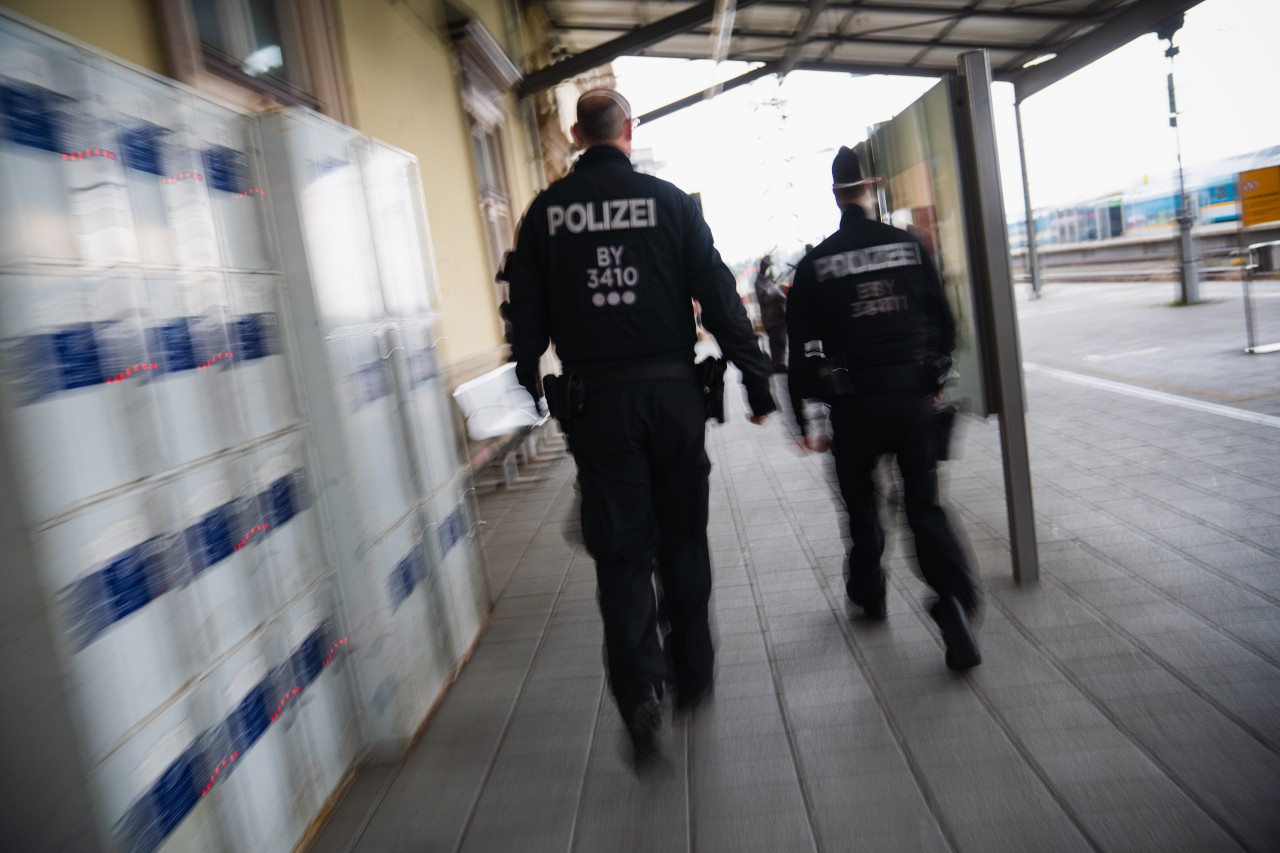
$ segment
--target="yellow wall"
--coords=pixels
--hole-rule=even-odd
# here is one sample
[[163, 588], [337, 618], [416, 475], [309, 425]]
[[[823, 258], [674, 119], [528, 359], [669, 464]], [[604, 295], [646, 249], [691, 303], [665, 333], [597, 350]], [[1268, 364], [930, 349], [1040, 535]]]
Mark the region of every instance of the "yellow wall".
[[3, 5], [40, 23], [157, 73], [167, 74], [167, 66], [156, 16], [154, 0], [99, 0], [93, 3], [65, 2], [58, 0], [5, 0]]
[[[474, 357], [502, 345], [502, 330], [493, 296], [492, 275], [479, 212], [479, 196], [472, 159], [469, 124], [462, 105], [441, 3], [428, 0], [393, 5], [385, 0], [340, 0], [340, 32], [350, 84], [350, 120], [359, 129], [408, 151], [419, 158], [435, 256], [444, 303], [443, 361], [452, 362]], [[523, 132], [514, 118], [508, 122], [508, 163], [513, 182], [515, 216], [519, 216], [530, 197]], [[496, 22], [481, 14], [481, 18], [497, 39], [505, 43], [499, 5], [491, 4], [499, 13]]]

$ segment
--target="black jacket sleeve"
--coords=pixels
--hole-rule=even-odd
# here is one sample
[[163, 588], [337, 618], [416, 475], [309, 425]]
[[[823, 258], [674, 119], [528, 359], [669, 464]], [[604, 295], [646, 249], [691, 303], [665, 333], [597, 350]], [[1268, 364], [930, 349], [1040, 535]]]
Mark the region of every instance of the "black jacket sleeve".
[[802, 435], [808, 434], [803, 403], [804, 399], [820, 399], [821, 393], [812, 365], [813, 359], [806, 354], [806, 343], [822, 340], [815, 289], [818, 285], [814, 278], [812, 265], [801, 262], [796, 272], [794, 283], [788, 294], [787, 303], [788, 351], [790, 355], [788, 369], [788, 383], [793, 413]]
[[542, 247], [539, 238], [545, 225], [542, 209], [536, 200], [519, 224], [516, 248], [508, 257], [505, 272], [509, 287], [509, 309], [512, 328], [512, 353], [516, 363], [517, 378], [536, 400], [541, 397], [539, 366], [541, 356], [547, 349], [550, 339], [547, 282], [542, 261]]
[[690, 285], [692, 295], [700, 304], [703, 325], [715, 338], [722, 351], [742, 373], [749, 407], [754, 415], [761, 416], [776, 411], [776, 406], [769, 387], [769, 365], [757, 342], [756, 337], [737, 293], [734, 278], [715, 248], [711, 232], [692, 199], [685, 195], [683, 236], [686, 278]]

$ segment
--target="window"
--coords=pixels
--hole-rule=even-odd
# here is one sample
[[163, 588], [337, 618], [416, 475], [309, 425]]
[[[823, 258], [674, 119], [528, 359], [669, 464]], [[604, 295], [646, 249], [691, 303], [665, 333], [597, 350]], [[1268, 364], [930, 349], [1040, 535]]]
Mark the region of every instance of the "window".
[[[462, 101], [470, 122], [473, 159], [479, 193], [478, 201], [492, 273], [497, 274], [507, 250], [511, 248], [514, 234], [510, 184], [507, 173], [507, 150], [504, 135], [506, 115], [503, 109], [503, 96], [520, 80], [519, 71], [484, 26], [474, 19], [461, 19], [453, 22], [451, 29], [458, 54], [462, 80]], [[505, 286], [495, 281], [494, 304], [501, 304], [506, 299]]]
[[249, 111], [277, 106], [304, 105], [339, 119], [344, 118], [345, 109], [337, 46], [332, 41], [333, 28], [327, 0], [162, 0], [161, 7], [166, 46], [174, 76], [193, 87], [223, 98]]
[[473, 154], [476, 163], [477, 177], [482, 193], [494, 193], [505, 194], [508, 183], [506, 176], [500, 131], [495, 127], [488, 127], [473, 123], [472, 128]]
[[[500, 268], [504, 254], [511, 247], [514, 234], [512, 221], [511, 200], [504, 162], [504, 154], [501, 136], [498, 128], [489, 128], [473, 123], [471, 130], [474, 157], [480, 193], [480, 209], [484, 224], [486, 242], [492, 269], [495, 273]], [[494, 292], [498, 303], [504, 302], [506, 294], [500, 288]]]

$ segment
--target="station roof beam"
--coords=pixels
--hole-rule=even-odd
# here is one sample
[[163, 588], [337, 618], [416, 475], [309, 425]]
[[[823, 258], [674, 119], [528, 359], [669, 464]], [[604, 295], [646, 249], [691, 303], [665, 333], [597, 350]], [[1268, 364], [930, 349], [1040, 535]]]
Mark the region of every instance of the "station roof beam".
[[[707, 0], [695, 3], [677, 0], [525, 0], [542, 5], [560, 49], [571, 57], [531, 73], [520, 89], [525, 96], [624, 55], [698, 59], [714, 58], [760, 63], [772, 73], [806, 70], [933, 77], [954, 73], [958, 55], [976, 49], [988, 50], [994, 79], [1015, 83], [1019, 101], [1196, 5], [1201, 0], [869, 0]], [[705, 91], [676, 103], [696, 102], [708, 96]]]
[[1097, 60], [1143, 34], [1156, 31], [1163, 22], [1182, 14], [1202, 0], [1138, 0], [1131, 3], [1104, 24], [1065, 45], [1053, 59], [1027, 68], [1012, 78], [1015, 88], [1015, 100], [1019, 102]]
[[[699, 26], [710, 23], [716, 18], [717, 4], [712, 0], [704, 0], [651, 23], [617, 29], [615, 38], [602, 41], [565, 59], [530, 73], [520, 85], [519, 94], [523, 97], [542, 91], [581, 73], [610, 62], [623, 55], [643, 55], [645, 50], [676, 35], [689, 33]], [[706, 58], [706, 33], [700, 39], [702, 48], [694, 58]], [[554, 21], [558, 18], [554, 2], [544, 4]], [[759, 0], [737, 0], [735, 9], [739, 10]], [[627, 0], [622, 0], [621, 5], [636, 5]], [[659, 4], [674, 7], [684, 4]]]

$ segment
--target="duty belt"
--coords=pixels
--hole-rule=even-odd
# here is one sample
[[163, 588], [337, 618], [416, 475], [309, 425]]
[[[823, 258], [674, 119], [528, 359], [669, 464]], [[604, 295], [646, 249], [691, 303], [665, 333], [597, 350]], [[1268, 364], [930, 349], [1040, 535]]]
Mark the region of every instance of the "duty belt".
[[923, 365], [894, 365], [879, 367], [849, 369], [840, 367], [838, 363], [833, 360], [832, 368], [836, 370], [845, 369], [854, 396], [871, 396], [922, 391], [929, 391], [932, 387], [932, 378], [929, 371]]
[[694, 365], [687, 363], [648, 363], [644, 364], [631, 365], [593, 372], [566, 369], [566, 374], [577, 373], [581, 378], [588, 394], [604, 390], [621, 385], [640, 381], [661, 379], [666, 380], [695, 380], [696, 376]]

